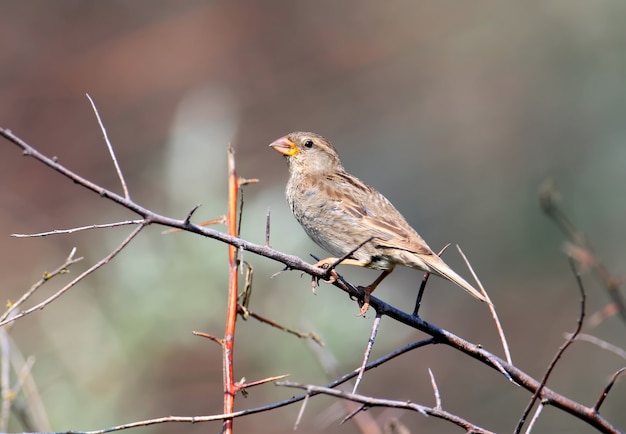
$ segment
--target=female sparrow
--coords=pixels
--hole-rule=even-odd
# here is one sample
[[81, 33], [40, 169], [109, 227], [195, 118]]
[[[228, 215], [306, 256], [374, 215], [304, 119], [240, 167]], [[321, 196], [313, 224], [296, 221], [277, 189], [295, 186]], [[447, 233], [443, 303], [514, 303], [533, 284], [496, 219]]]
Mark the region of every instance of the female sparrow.
[[370, 295], [381, 282], [398, 264], [434, 274], [453, 282], [481, 301], [486, 301], [482, 294], [456, 273], [437, 255], [430, 248], [393, 205], [382, 194], [345, 171], [337, 153], [330, 141], [318, 134], [307, 132], [293, 132], [271, 143], [272, 148], [286, 157], [290, 174], [286, 189], [286, 196], [290, 207], [296, 219], [311, 239], [334, 256], [320, 261], [315, 265], [327, 267], [353, 251], [341, 264], [360, 266], [384, 271], [370, 286], [360, 288], [364, 290], [365, 295], [360, 314], [364, 315], [368, 308]]

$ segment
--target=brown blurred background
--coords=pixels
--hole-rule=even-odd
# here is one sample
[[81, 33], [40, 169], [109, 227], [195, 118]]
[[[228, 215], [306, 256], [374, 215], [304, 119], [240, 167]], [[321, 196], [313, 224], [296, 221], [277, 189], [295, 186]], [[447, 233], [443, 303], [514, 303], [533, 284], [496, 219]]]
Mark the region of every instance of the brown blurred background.
[[[85, 92], [95, 99], [136, 202], [158, 212], [181, 218], [198, 202], [197, 221], [219, 217], [226, 211], [226, 145], [234, 143], [240, 176], [260, 178], [260, 183], [246, 188], [242, 236], [263, 243], [266, 211], [272, 208], [272, 246], [310, 260], [309, 253], [323, 255], [293, 220], [282, 196], [288, 173], [284, 161], [266, 145], [292, 130], [312, 130], [333, 139], [348, 170], [385, 193], [436, 250], [448, 242], [461, 244], [497, 305], [517, 366], [539, 378], [567, 332], [575, 330], [580, 298], [562, 250], [562, 236], [538, 209], [537, 188], [547, 177], [558, 181], [570, 217], [587, 231], [609, 268], [618, 274], [624, 271], [626, 156], [626, 5], [618, 2], [555, 1], [543, 2], [206, 1], [0, 2], [0, 123], [45, 153], [102, 186], [121, 191]], [[17, 351], [36, 358], [33, 372], [50, 425], [39, 429], [86, 430], [168, 415], [202, 415], [222, 412], [220, 348], [191, 334], [192, 330], [223, 334], [227, 262], [225, 245], [186, 234], [162, 235], [157, 227], [148, 229], [116, 259], [47, 308], [18, 322], [11, 330]], [[33, 160], [21, 157], [15, 145], [0, 143], [1, 300], [14, 300], [46, 271], [58, 267], [74, 245], [85, 259], [68, 276], [48, 283], [37, 297], [39, 301], [113, 249], [131, 229], [126, 228], [20, 240], [8, 236], [133, 218], [132, 214], [83, 190]], [[435, 405], [427, 368], [434, 370], [446, 409], [496, 432], [511, 432], [530, 396], [496, 373], [450, 349], [438, 346], [413, 352], [367, 375], [359, 391], [368, 395]], [[247, 254], [255, 270], [252, 309], [288, 326], [320, 333], [343, 374], [359, 365], [372, 321], [354, 317], [358, 306], [332, 287], [324, 285], [312, 296], [308, 279], [293, 271], [270, 279], [281, 265]], [[305, 342], [251, 321], [237, 323], [236, 375], [251, 380], [290, 372], [293, 381], [325, 384], [329, 378]], [[447, 283], [432, 278], [421, 316], [502, 355], [487, 309]], [[624, 360], [585, 343], [576, 343], [565, 355], [548, 386], [589, 406]], [[330, 398], [315, 398], [308, 409], [298, 432], [358, 433], [352, 422], [339, 426], [343, 408]], [[272, 433], [291, 431], [299, 409], [293, 406], [235, 421], [236, 432]], [[378, 297], [410, 311], [422, 273], [400, 269], [377, 290]], [[414, 432], [460, 432], [452, 424], [418, 415], [377, 409], [367, 414], [382, 420], [396, 417]], [[385, 319], [374, 350], [374, 358], [424, 336]], [[593, 432], [589, 427], [554, 409], [546, 409], [536, 425], [535, 433]], [[610, 393], [601, 413], [625, 430], [626, 387], [622, 381]], [[253, 389], [247, 399], [238, 397], [238, 410], [290, 397], [294, 392], [269, 385]], [[587, 332], [625, 348], [624, 323], [614, 317]], [[218, 425], [160, 425], [133, 432], [219, 432]], [[591, 275], [586, 275], [589, 313], [606, 305], [607, 295]], [[369, 283], [374, 272], [344, 269], [343, 274], [356, 283]], [[457, 253], [451, 249], [445, 260], [467, 276]]]

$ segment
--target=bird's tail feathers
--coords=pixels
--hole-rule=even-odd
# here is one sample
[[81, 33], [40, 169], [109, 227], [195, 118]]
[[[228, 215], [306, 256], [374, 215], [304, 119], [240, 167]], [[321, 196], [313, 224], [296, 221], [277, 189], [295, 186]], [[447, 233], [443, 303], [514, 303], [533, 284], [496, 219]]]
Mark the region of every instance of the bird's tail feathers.
[[471, 295], [481, 301], [486, 302], [487, 300], [484, 295], [483, 295], [469, 283], [455, 272], [442, 260], [438, 256], [434, 255], [427, 260], [424, 260], [423, 263], [430, 272], [446, 279], [454, 283], [463, 289]]

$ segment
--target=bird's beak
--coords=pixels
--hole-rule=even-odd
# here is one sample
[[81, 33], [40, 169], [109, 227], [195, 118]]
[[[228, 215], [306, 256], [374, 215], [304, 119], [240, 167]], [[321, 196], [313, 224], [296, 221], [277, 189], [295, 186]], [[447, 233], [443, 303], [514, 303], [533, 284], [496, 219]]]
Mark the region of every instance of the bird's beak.
[[276, 151], [286, 156], [293, 156], [300, 152], [298, 148], [297, 148], [296, 144], [291, 141], [286, 135], [276, 140], [269, 145], [271, 147]]

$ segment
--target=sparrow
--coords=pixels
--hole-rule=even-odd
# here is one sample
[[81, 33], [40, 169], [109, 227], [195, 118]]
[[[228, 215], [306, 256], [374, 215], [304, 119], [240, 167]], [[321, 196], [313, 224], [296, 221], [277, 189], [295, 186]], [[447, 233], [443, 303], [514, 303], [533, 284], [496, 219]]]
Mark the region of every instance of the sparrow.
[[[454, 283], [479, 300], [486, 301], [485, 297], [470, 284], [451, 269], [427, 244], [386, 197], [345, 170], [335, 149], [329, 140], [317, 134], [309, 132], [293, 132], [272, 142], [269, 146], [286, 158], [290, 175], [286, 188], [286, 198], [295, 218], [313, 241], [333, 256], [319, 261], [315, 266], [327, 268], [343, 258], [340, 264], [358, 266], [382, 271], [378, 278], [368, 286], [359, 286], [364, 292], [364, 298], [360, 313], [362, 317], [369, 308], [370, 295], [376, 288], [394, 269], [397, 264], [437, 275]], [[331, 269], [331, 281], [336, 280], [338, 274]]]

